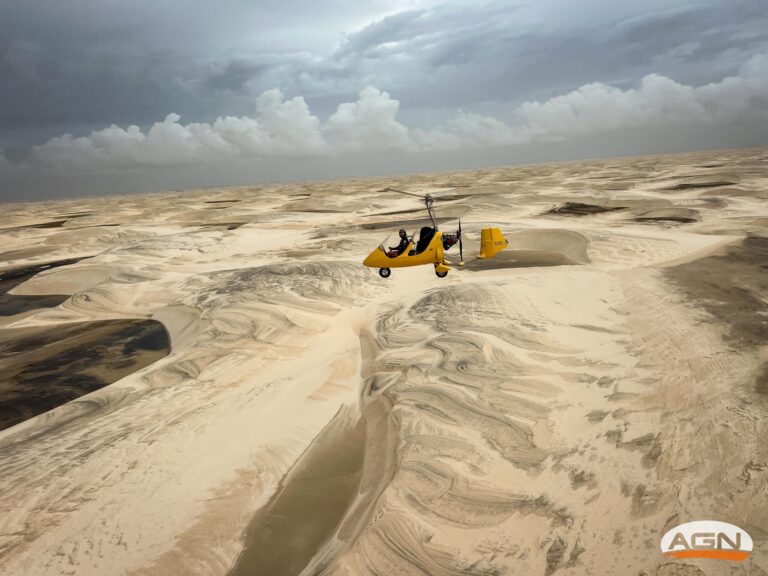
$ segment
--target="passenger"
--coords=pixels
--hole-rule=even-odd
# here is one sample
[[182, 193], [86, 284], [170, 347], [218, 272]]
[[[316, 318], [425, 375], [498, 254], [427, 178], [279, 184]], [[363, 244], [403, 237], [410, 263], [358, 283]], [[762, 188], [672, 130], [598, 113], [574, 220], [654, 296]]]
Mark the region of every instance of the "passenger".
[[400, 241], [397, 247], [390, 247], [387, 253], [388, 257], [393, 258], [398, 256], [402, 254], [406, 249], [411, 241], [407, 235], [406, 231], [404, 229], [400, 229], [399, 232]]

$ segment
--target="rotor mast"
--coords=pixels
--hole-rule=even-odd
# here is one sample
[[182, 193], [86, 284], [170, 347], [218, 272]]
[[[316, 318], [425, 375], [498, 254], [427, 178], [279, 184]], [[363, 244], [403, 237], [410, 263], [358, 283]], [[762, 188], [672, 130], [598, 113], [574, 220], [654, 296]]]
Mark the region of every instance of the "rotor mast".
[[434, 229], [436, 232], [438, 229], [438, 225], [434, 215], [432, 205], [433, 207], [434, 198], [429, 194], [425, 194], [424, 199], [425, 205], [430, 219]]
[[430, 220], [435, 231], [438, 231], [438, 225], [433, 210], [434, 197], [429, 194], [418, 194], [408, 191], [401, 190], [390, 187], [382, 189], [381, 192], [395, 192], [411, 196], [421, 197], [425, 204]]

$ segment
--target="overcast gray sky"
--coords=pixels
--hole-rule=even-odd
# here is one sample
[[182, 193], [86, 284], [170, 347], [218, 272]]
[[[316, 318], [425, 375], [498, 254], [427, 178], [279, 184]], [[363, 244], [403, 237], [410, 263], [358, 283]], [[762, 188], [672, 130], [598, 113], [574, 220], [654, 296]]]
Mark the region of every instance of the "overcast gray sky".
[[303, 0], [227, 1], [161, 0], [0, 0], [0, 199], [49, 197], [56, 194], [107, 193], [159, 188], [470, 167], [479, 165], [768, 143], [768, 6], [764, 0], [659, 1], [545, 0], [527, 2]]

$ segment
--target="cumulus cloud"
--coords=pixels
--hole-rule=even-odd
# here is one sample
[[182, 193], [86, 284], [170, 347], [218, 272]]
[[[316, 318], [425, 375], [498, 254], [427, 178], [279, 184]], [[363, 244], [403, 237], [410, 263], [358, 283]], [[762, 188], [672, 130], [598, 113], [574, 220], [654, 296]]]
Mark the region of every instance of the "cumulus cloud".
[[[542, 102], [528, 101], [510, 111], [511, 122], [466, 111], [459, 111], [439, 125], [428, 128], [408, 128], [397, 120], [399, 102], [387, 93], [370, 86], [362, 90], [355, 102], [342, 103], [325, 122], [313, 115], [303, 97], [287, 98], [277, 89], [268, 90], [257, 98], [255, 116], [223, 116], [210, 123], [181, 123], [179, 114], [172, 113], [143, 132], [137, 125], [124, 128], [114, 125], [81, 137], [64, 134], [32, 149], [28, 163], [32, 169], [68, 173], [90, 172], [142, 167], [234, 162], [269, 157], [310, 157], [381, 151], [405, 151], [410, 152], [519, 144], [540, 140], [557, 140], [582, 135], [660, 125], [689, 125], [729, 121], [757, 113], [768, 119], [768, 54], [750, 58], [738, 75], [698, 87], [685, 85], [658, 74], [646, 75], [636, 88], [624, 90], [601, 83], [590, 83], [568, 93]], [[18, 173], [21, 165], [11, 164], [0, 151], [0, 173]]]
[[490, 117], [462, 112], [438, 128], [427, 131], [415, 131], [414, 136], [423, 149], [448, 149], [466, 146], [485, 146], [518, 144], [540, 140], [560, 140], [575, 136], [653, 126], [681, 126], [730, 121], [752, 112], [768, 116], [768, 55], [759, 55], [752, 58], [742, 67], [739, 75], [698, 87], [684, 85], [664, 76], [653, 74], [645, 76], [637, 89], [624, 90], [601, 83], [590, 83], [568, 93], [542, 102], [534, 101], [525, 102], [513, 112], [514, 122], [510, 125]]
[[339, 151], [376, 151], [408, 148], [410, 145], [408, 129], [395, 119], [399, 108], [399, 102], [391, 98], [389, 94], [369, 87], [360, 92], [359, 100], [354, 103], [342, 103], [323, 127], [323, 132], [332, 146]]
[[136, 125], [123, 128], [114, 125], [82, 137], [65, 134], [32, 149], [31, 161], [36, 166], [61, 172], [107, 171], [118, 168], [214, 163], [273, 156], [308, 157], [342, 153], [408, 149], [411, 145], [407, 128], [395, 120], [400, 104], [386, 93], [370, 87], [361, 91], [356, 102], [340, 104], [335, 112], [324, 124], [312, 114], [302, 96], [286, 100], [280, 90], [274, 89], [264, 92], [257, 100], [257, 114], [253, 117], [219, 117], [212, 123], [181, 124], [179, 114], [171, 113], [144, 132]]
[[441, 110], [482, 105], [486, 113], [502, 114], [501, 106], [557, 95], [589, 82], [624, 83], [654, 72], [690, 85], [700, 85], [733, 74], [744, 60], [768, 49], [768, 16], [763, 3], [755, 0], [648, 0], [637, 2], [548, 0], [544, 2], [409, 0], [358, 3], [352, 0], [264, 2], [230, 0], [214, 11], [179, 0], [158, 2], [17, 0], [4, 2], [0, 28], [0, 140], [8, 149], [31, 145], [67, 131], [80, 135], [94, 126], [139, 124], [143, 128], [173, 111], [188, 119], [252, 115], [255, 96], [275, 86], [292, 95], [303, 95], [322, 119], [333, 113], [338, 103], [368, 84], [388, 90], [409, 112], [431, 114]]
[[428, 130], [414, 130], [412, 135], [418, 149], [427, 150], [437, 150], [517, 144], [526, 142], [528, 139], [524, 131], [509, 125], [495, 118], [465, 111], [460, 111], [438, 127]]
[[257, 117], [220, 117], [212, 123], [199, 123], [181, 124], [179, 114], [169, 113], [162, 122], [157, 122], [145, 133], [136, 125], [124, 129], [114, 125], [81, 138], [67, 134], [54, 138], [42, 145], [32, 148], [31, 159], [35, 165], [52, 168], [59, 171], [86, 171], [143, 166], [157, 166], [223, 162], [241, 157], [278, 156], [310, 156], [326, 153], [330, 150], [321, 133], [319, 119], [311, 114], [307, 105], [302, 97], [285, 100], [281, 92], [275, 88], [262, 94], [257, 100]]
[[633, 127], [660, 125], [680, 125], [726, 121], [748, 111], [766, 111], [768, 102], [768, 54], [754, 57], [743, 66], [739, 75], [699, 87], [686, 86], [658, 74], [645, 75], [637, 89], [622, 90], [600, 83], [589, 84], [567, 94], [553, 98], [545, 102], [526, 102], [519, 108], [518, 115], [521, 126], [531, 138], [558, 138]]

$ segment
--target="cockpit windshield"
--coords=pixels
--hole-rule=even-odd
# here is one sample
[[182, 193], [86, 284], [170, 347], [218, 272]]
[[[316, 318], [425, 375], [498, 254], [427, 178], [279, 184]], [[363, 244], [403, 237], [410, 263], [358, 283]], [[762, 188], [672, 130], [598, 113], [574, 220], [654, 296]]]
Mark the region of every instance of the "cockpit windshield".
[[395, 233], [390, 233], [385, 237], [379, 245], [379, 248], [386, 253], [389, 249], [390, 246], [393, 246], [393, 241], [395, 245], [399, 242], [393, 239], [399, 236]]
[[[400, 254], [407, 247], [401, 245], [401, 238], [398, 231], [388, 234], [380, 244], [379, 248], [388, 255], [392, 257]], [[407, 238], [409, 242], [413, 241], [412, 236], [406, 231]]]
[[[429, 244], [435, 234], [435, 230], [430, 227], [422, 227], [418, 234], [410, 234], [406, 231], [409, 241], [414, 243], [414, 247], [411, 252], [413, 254], [418, 254], [424, 251]], [[381, 250], [389, 255], [395, 253], [400, 244], [400, 239], [399, 232], [390, 232], [379, 245]]]

